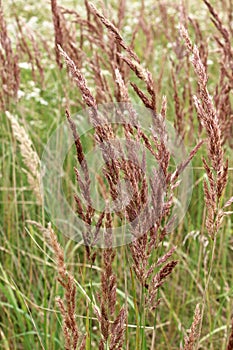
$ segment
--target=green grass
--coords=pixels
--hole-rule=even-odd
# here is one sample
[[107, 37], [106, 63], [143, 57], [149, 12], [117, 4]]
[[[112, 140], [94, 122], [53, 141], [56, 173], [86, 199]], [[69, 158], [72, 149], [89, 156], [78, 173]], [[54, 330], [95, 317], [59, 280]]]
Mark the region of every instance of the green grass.
[[[38, 230], [26, 220], [33, 220], [46, 225], [51, 219], [45, 209], [37, 204], [23, 171], [24, 165], [17, 143], [13, 136], [9, 122], [2, 111], [1, 115], [0, 146], [0, 307], [0, 349], [22, 349], [26, 350], [37, 349], [57, 350], [64, 348], [61, 315], [55, 303], [55, 296], [63, 296], [63, 291], [56, 279], [57, 273], [53, 253], [47, 242]], [[128, 324], [124, 349], [149, 350], [152, 343], [155, 349], [179, 349], [191, 324], [196, 304], [202, 301], [211, 257], [212, 241], [208, 238], [204, 224], [206, 212], [203, 196], [203, 184], [204, 172], [201, 159], [206, 153], [204, 145], [192, 163], [193, 175], [193, 192], [188, 211], [182, 222], [167, 238], [165, 247], [161, 247], [161, 255], [169, 247], [176, 245], [177, 249], [175, 258], [179, 260], [178, 266], [161, 289], [159, 295], [163, 300], [155, 312], [147, 312], [144, 308], [144, 293], [132, 272], [129, 248], [125, 246], [116, 248], [116, 257], [113, 268], [117, 276], [117, 312], [125, 302], [128, 308]], [[29, 71], [23, 69], [21, 88], [26, 93], [16, 105], [13, 101], [8, 110], [17, 116], [32, 140], [37, 153], [41, 156], [50, 134], [65, 120], [65, 89], [72, 104], [71, 111], [76, 112], [81, 109], [75, 98], [80, 95], [68, 78], [65, 69], [61, 72], [44, 63], [45, 75], [45, 90], [41, 89], [39, 82], [34, 85], [40, 89], [39, 95], [48, 105], [43, 105], [38, 98], [26, 98], [30, 95], [32, 78]], [[216, 252], [206, 300], [206, 305], [202, 333], [200, 339], [200, 349], [225, 349], [231, 321], [233, 288], [233, 258], [232, 219], [229, 215], [224, 221], [216, 240]], [[83, 246], [67, 238], [62, 232], [56, 231], [59, 241], [64, 248], [67, 266], [75, 277], [77, 286], [77, 317], [80, 330], [87, 333], [87, 342], [86, 349], [96, 349], [99, 338], [99, 328], [93, 309], [96, 299], [96, 294], [100, 289], [100, 277], [102, 266], [100, 249], [97, 253], [97, 258], [94, 266], [90, 266]], [[169, 71], [170, 63], [166, 60], [163, 83], [159, 99], [166, 93], [168, 100], [168, 119], [172, 121], [174, 113], [173, 94]], [[65, 165], [68, 176], [64, 181], [65, 195], [71, 201], [76, 185], [73, 170], [75, 159], [72, 149], [66, 160]], [[36, 12], [36, 1], [31, 1], [32, 9], [22, 12], [21, 16], [27, 19], [38, 14], [38, 22], [51, 21], [50, 15]], [[226, 200], [232, 195], [233, 163], [230, 150], [226, 144], [227, 153], [230, 158], [229, 182], [225, 196]], [[155, 76], [161, 64], [161, 56], [157, 55], [155, 59], [148, 62]], [[210, 72], [211, 77], [210, 86], [219, 77], [213, 63]], [[196, 135], [184, 140], [188, 150], [196, 143]], [[140, 57], [144, 57], [139, 41], [136, 48]], [[184, 82], [181, 70], [180, 79], [180, 95]], [[166, 38], [157, 38], [162, 47]], [[19, 2], [16, 9], [21, 12], [23, 5]], [[132, 91], [132, 99], [139, 103], [137, 98]], [[196, 120], [193, 128], [196, 132], [198, 127]], [[45, 61], [51, 62], [44, 52]], [[151, 260], [156, 260], [156, 251]]]

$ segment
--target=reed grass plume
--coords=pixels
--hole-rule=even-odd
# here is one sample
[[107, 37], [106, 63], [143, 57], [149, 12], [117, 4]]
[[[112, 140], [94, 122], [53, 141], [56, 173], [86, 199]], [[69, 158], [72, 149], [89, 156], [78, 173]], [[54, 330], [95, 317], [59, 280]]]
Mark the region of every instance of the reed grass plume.
[[199, 325], [201, 318], [201, 313], [199, 304], [196, 305], [193, 322], [189, 331], [189, 335], [186, 337], [184, 346], [184, 350], [195, 350], [196, 344], [199, 334]]
[[199, 89], [199, 98], [194, 95], [194, 103], [200, 120], [207, 133], [208, 147], [208, 154], [212, 169], [210, 167], [205, 159], [203, 159], [204, 168], [205, 168], [208, 179], [208, 184], [204, 181], [204, 188], [206, 205], [208, 210], [206, 221], [206, 227], [209, 234], [213, 239], [216, 234], [222, 222], [222, 216], [219, 210], [219, 203], [227, 183], [228, 173], [228, 159], [224, 160], [224, 149], [222, 145], [222, 135], [218, 112], [214, 105], [213, 99], [210, 94], [207, 85], [208, 80], [207, 69], [201, 60], [199, 50], [197, 46], [192, 44], [191, 40], [187, 31], [181, 24], [180, 26], [180, 33], [184, 40], [187, 49], [192, 54], [191, 61], [197, 77]]
[[29, 185], [35, 196], [38, 204], [42, 204], [41, 188], [40, 177], [40, 159], [36, 151], [34, 150], [32, 142], [23, 126], [20, 125], [16, 117], [10, 113], [11, 112], [6, 111], [6, 115], [9, 120], [10, 121], [14, 137], [18, 141], [23, 161], [26, 167], [27, 168], [22, 170], [26, 173]]
[[119, 349], [123, 349], [124, 340], [125, 336], [125, 326], [127, 319], [127, 311], [125, 307], [126, 306], [122, 306], [117, 316], [115, 316], [116, 311], [117, 293], [116, 295], [117, 285], [117, 277], [112, 268], [113, 263], [116, 253], [112, 247], [112, 220], [110, 213], [106, 213], [106, 217], [105, 226], [108, 231], [106, 232], [105, 239], [106, 244], [107, 248], [104, 249], [102, 254], [103, 262], [103, 271], [101, 277], [101, 291], [98, 295], [100, 306], [100, 311], [96, 310], [95, 311], [97, 317], [99, 322], [102, 336], [102, 338], [99, 343], [99, 350], [103, 349], [109, 344], [110, 349], [115, 350]]
[[[130, 246], [133, 262], [133, 268], [138, 279], [147, 294], [147, 306], [152, 309], [158, 305], [156, 300], [158, 289], [164, 282], [167, 276], [171, 274], [177, 263], [177, 260], [167, 261], [175, 251], [171, 250], [160, 260], [164, 265], [160, 270], [156, 264], [150, 264], [150, 258], [154, 250], [156, 250], [166, 236], [167, 228], [163, 221], [167, 222], [173, 203], [173, 191], [177, 185], [177, 180], [202, 145], [203, 141], [199, 142], [190, 153], [189, 157], [179, 165], [174, 173], [169, 173], [168, 168], [170, 157], [170, 153], [166, 145], [164, 128], [163, 124], [166, 117], [166, 100], [163, 98], [162, 109], [162, 119], [160, 127], [163, 130], [161, 140], [152, 133], [152, 138], [146, 136], [140, 128], [136, 126], [137, 134], [137, 138], [142, 141], [161, 166], [164, 172], [167, 188], [166, 199], [161, 208], [162, 196], [159, 174], [154, 174], [154, 178], [150, 180], [153, 191], [153, 203], [151, 211], [148, 211], [146, 216], [142, 218], [141, 226], [143, 227], [148, 219], [153, 220], [153, 217], [159, 217], [149, 230], [143, 231], [140, 238], [138, 231], [139, 225], [132, 226], [132, 237], [137, 238]], [[117, 200], [119, 193], [117, 187], [119, 176], [119, 170], [122, 170], [134, 189], [135, 194], [126, 209], [125, 215], [128, 222], [130, 223], [138, 217], [147, 200], [147, 184], [144, 174], [133, 164], [140, 164], [137, 154], [131, 146], [130, 150], [133, 161], [130, 166], [126, 161], [115, 160], [111, 155], [107, 149], [102, 148], [103, 156], [106, 162], [106, 168], [104, 174], [110, 188], [110, 194], [113, 200]], [[90, 5], [90, 11], [98, 17], [109, 32], [114, 34], [113, 39], [124, 48], [129, 57], [119, 54], [118, 57], [129, 66], [139, 79], [145, 82], [149, 98], [134, 83], [133, 88], [138, 94], [145, 106], [150, 109], [152, 119], [159, 124], [159, 118], [156, 117], [156, 99], [155, 84], [151, 73], [140, 65], [135, 53], [125, 44], [117, 28], [103, 15], [92, 5]], [[69, 71], [81, 93], [84, 103], [90, 108], [91, 120], [95, 128], [95, 136], [97, 141], [105, 141], [114, 140], [115, 138], [111, 125], [105, 117], [104, 124], [102, 122], [100, 127], [97, 123], [102, 120], [97, 108], [97, 104], [95, 98], [88, 87], [87, 82], [80, 70], [66, 52], [58, 45], [61, 54], [64, 58]], [[121, 73], [122, 68], [120, 65], [113, 72], [114, 80], [117, 86], [117, 96], [130, 104], [129, 92]], [[74, 123], [68, 118], [76, 144], [77, 157], [80, 164], [80, 157], [83, 161], [83, 155], [80, 143], [78, 141], [79, 137], [74, 131]], [[134, 139], [133, 127], [130, 120], [124, 124], [126, 136], [129, 141]], [[83, 217], [80, 200], [76, 196], [76, 200], [79, 214]], [[136, 114], [131, 105], [130, 112], [130, 117], [135, 120]], [[78, 174], [77, 179], [79, 185], [83, 193], [84, 186], [80, 181], [80, 177]], [[120, 145], [116, 152], [121, 152]], [[117, 215], [121, 216], [122, 214], [118, 212]], [[110, 152], [114, 152], [112, 148]], [[156, 153], [154, 149], [158, 149]]]
[[65, 349], [68, 350], [85, 350], [86, 337], [80, 334], [76, 320], [76, 316], [75, 312], [76, 308], [76, 287], [73, 275], [68, 271], [65, 262], [65, 258], [63, 249], [59, 243], [56, 235], [52, 227], [50, 222], [46, 228], [39, 223], [32, 221], [28, 221], [35, 226], [43, 233], [45, 238], [48, 242], [53, 251], [56, 262], [56, 264], [58, 275], [58, 280], [63, 288], [65, 293], [63, 298], [59, 297], [56, 298], [56, 301], [61, 313], [63, 320], [63, 330], [65, 342]]
[[18, 92], [20, 83], [20, 72], [18, 62], [18, 57], [17, 48], [13, 51], [13, 46], [7, 30], [7, 25], [3, 11], [3, 5], [1, 0], [0, 2], [0, 67], [1, 77], [0, 100], [0, 110], [3, 110], [8, 107], [11, 98], [17, 99]]
[[[42, 8], [40, 2], [0, 1], [0, 113], [4, 117], [1, 124], [3, 140], [0, 147], [1, 177], [0, 256], [0, 348], [15, 350], [37, 348], [39, 339], [41, 348], [53, 350], [59, 347], [69, 350], [178, 349], [191, 350], [220, 349], [233, 350], [232, 293], [232, 213], [233, 196], [232, 191], [233, 107], [232, 103], [233, 77], [233, 1], [153, 1], [149, 0], [80, 2], [72, 9], [72, 1], [50, 0]], [[45, 192], [44, 202], [41, 186], [42, 170]], [[58, 228], [49, 224], [46, 228], [43, 222], [54, 221]], [[63, 158], [67, 145], [71, 146], [72, 138], [74, 144]], [[65, 133], [59, 128], [64, 121]]]

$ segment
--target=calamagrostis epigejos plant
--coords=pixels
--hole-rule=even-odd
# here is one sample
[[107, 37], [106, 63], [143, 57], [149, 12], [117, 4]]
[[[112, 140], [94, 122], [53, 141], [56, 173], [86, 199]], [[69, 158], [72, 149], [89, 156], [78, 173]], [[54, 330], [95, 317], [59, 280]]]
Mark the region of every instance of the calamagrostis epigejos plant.
[[62, 46], [65, 51], [67, 52], [78, 67], [81, 67], [82, 63], [82, 53], [78, 46], [74, 45], [74, 31], [72, 26], [68, 26], [69, 22], [66, 20], [65, 15], [67, 13], [72, 13], [77, 14], [77, 19], [81, 18], [76, 12], [71, 10], [67, 10], [58, 5], [57, 0], [51, 0], [51, 9], [53, 18], [55, 45], [56, 60], [57, 64], [60, 69], [62, 68], [62, 63], [58, 47], [58, 45]]
[[[122, 307], [117, 317], [112, 322], [111, 318], [115, 312], [116, 296], [116, 277], [112, 270], [112, 265], [115, 253], [112, 247], [112, 237], [108, 234], [105, 238], [105, 243], [108, 247], [103, 250], [104, 270], [101, 277], [101, 293], [99, 294], [100, 310], [94, 309], [99, 322], [102, 338], [99, 344], [99, 349], [102, 350], [107, 343], [111, 349], [121, 349], [123, 345], [124, 335], [124, 330], [126, 318], [126, 309]], [[88, 226], [86, 232], [82, 232], [85, 245], [88, 257], [93, 263], [96, 255], [92, 248], [98, 239], [98, 232], [106, 215], [106, 229], [111, 231], [111, 227], [112, 223], [110, 214], [101, 213], [92, 233], [90, 229], [95, 212], [91, 199], [90, 186], [90, 178], [86, 160], [83, 151], [79, 136], [76, 130], [75, 124], [67, 111], [66, 115], [72, 131], [76, 148], [77, 159], [81, 169], [75, 168], [75, 173], [80, 190], [86, 202], [86, 208], [84, 208], [78, 195], [74, 195], [77, 206], [77, 211], [81, 218]], [[96, 102], [79, 70], [74, 63], [64, 51], [59, 47], [61, 53], [65, 60], [74, 80], [82, 92], [84, 100], [88, 107], [92, 107], [90, 113], [94, 125], [99, 119]], [[111, 138], [113, 136], [111, 127], [106, 124], [100, 127], [97, 122], [96, 133], [96, 138], [97, 142]], [[105, 171], [110, 174], [113, 170], [110, 168]], [[106, 160], [108, 158], [105, 153]]]
[[[166, 99], [162, 101], [161, 118], [156, 115], [157, 108], [156, 103], [156, 89], [151, 73], [141, 65], [137, 56], [127, 45], [116, 27], [91, 4], [89, 4], [90, 13], [99, 18], [110, 35], [110, 44], [115, 43], [116, 51], [115, 59], [113, 64], [115, 68], [112, 72], [117, 92], [118, 102], [131, 102], [123, 73], [122, 63], [127, 64], [137, 77], [145, 83], [148, 96], [134, 83], [131, 84], [143, 103], [151, 112], [152, 123], [160, 124], [161, 139], [154, 133], [149, 137], [141, 130], [139, 125], [134, 125], [137, 114], [131, 105], [129, 119], [124, 126], [127, 141], [135, 140], [133, 130], [136, 129], [136, 139], [142, 141], [162, 168], [167, 188], [166, 201], [162, 204], [162, 186], [158, 173], [154, 172], [150, 180], [150, 185], [152, 189], [152, 210], [148, 210], [136, 225], [131, 225], [133, 241], [129, 246], [133, 260], [133, 269], [143, 289], [145, 288], [147, 296], [145, 300], [147, 306], [152, 309], [156, 307], [159, 302], [156, 300], [158, 289], [164, 282], [166, 277], [170, 275], [178, 261], [167, 262], [173, 254], [175, 249], [171, 248], [167, 253], [151, 265], [150, 260], [151, 256], [163, 241], [167, 233], [169, 222], [168, 218], [173, 202], [173, 190], [178, 184], [178, 177], [196, 153], [203, 142], [198, 143], [186, 160], [179, 165], [174, 173], [169, 173], [168, 169], [170, 158], [170, 153], [166, 145], [166, 133], [164, 124], [166, 116]], [[91, 122], [95, 128], [95, 140], [101, 144], [103, 157], [106, 165], [103, 173], [109, 185], [109, 193], [113, 200], [117, 200], [119, 193], [117, 186], [119, 178], [119, 169], [123, 172], [127, 180], [131, 183], [134, 193], [132, 199], [125, 209], [124, 216], [130, 224], [137, 218], [148, 199], [148, 184], [142, 170], [144, 166], [138, 167], [134, 164], [141, 164], [136, 151], [132, 146], [128, 149], [133, 160], [130, 165], [124, 159], [120, 160], [111, 156], [114, 151], [111, 147], [108, 149], [103, 147], [101, 143], [115, 140], [115, 136], [110, 123], [98, 112], [96, 100], [88, 87], [87, 83], [80, 70], [65, 51], [59, 46], [60, 53], [65, 59], [69, 71], [80, 91], [85, 104], [89, 107], [89, 114]], [[139, 235], [139, 227], [146, 225], [147, 220], [157, 217], [151, 228], [144, 231]], [[76, 142], [77, 159], [83, 158], [80, 144]], [[126, 51], [127, 57], [116, 50], [120, 45]], [[76, 200], [78, 207], [78, 213], [82, 215], [81, 202]], [[82, 192], [84, 187], [78, 174], [78, 183]], [[79, 139], [73, 130], [73, 124], [69, 119], [75, 140]], [[122, 152], [119, 143], [116, 151]], [[118, 211], [117, 215], [122, 216]]]
[[204, 2], [208, 8], [211, 15], [211, 19], [217, 30], [219, 35], [214, 35], [214, 38], [218, 46], [220, 55], [219, 56], [219, 62], [220, 68], [219, 81], [215, 89], [214, 99], [216, 107], [218, 111], [218, 115], [221, 129], [222, 133], [222, 141], [223, 145], [227, 140], [232, 146], [233, 117], [233, 110], [231, 100], [232, 93], [233, 87], [233, 61], [232, 36], [232, 4], [230, 5], [229, 12], [229, 29], [224, 25], [218, 13], [214, 8], [208, 0], [204, 0]]
[[62, 316], [63, 322], [63, 329], [65, 344], [65, 350], [85, 350], [86, 337], [81, 335], [78, 329], [75, 312], [76, 308], [76, 286], [74, 280], [74, 278], [71, 274], [67, 269], [65, 262], [64, 253], [63, 249], [59, 243], [56, 235], [49, 222], [47, 229], [38, 223], [33, 221], [27, 221], [36, 226], [44, 235], [54, 253], [58, 275], [58, 280], [64, 289], [65, 293], [64, 298], [57, 297], [56, 300]]
[[63, 43], [63, 33], [61, 23], [60, 13], [60, 9], [58, 8], [57, 1], [55, 0], [51, 0], [51, 8], [53, 16], [54, 29], [55, 35], [54, 34], [55, 40], [55, 44], [56, 60], [59, 67], [62, 68], [62, 65], [58, 48], [58, 45], [62, 45]]
[[10, 113], [11, 112], [6, 111], [6, 115], [9, 120], [10, 121], [14, 137], [18, 142], [20, 146], [21, 156], [22, 154], [23, 161], [26, 167], [27, 168], [22, 170], [27, 174], [27, 178], [30, 186], [36, 197], [38, 204], [42, 204], [42, 200], [40, 182], [40, 171], [39, 173], [40, 161], [39, 156], [33, 148], [33, 145], [26, 131], [18, 122], [17, 118]]
[[[43, 90], [45, 88], [44, 73], [44, 69], [42, 61], [43, 61], [42, 56], [42, 52], [40, 44], [43, 45], [43, 50], [44, 48], [49, 59], [51, 57], [50, 48], [42, 36], [37, 32], [33, 31], [26, 21], [23, 21], [16, 13], [14, 14], [17, 27], [17, 44], [19, 48], [20, 55], [20, 59], [24, 58], [30, 64], [31, 68], [31, 72], [33, 81], [38, 82], [41, 86]], [[38, 74], [36, 74], [36, 69], [37, 67]]]
[[116, 305], [116, 290], [117, 286], [116, 277], [112, 267], [113, 261], [115, 257], [115, 251], [112, 247], [112, 219], [110, 213], [106, 213], [106, 219], [105, 226], [108, 231], [106, 232], [105, 239], [106, 248], [102, 251], [103, 261], [103, 271], [101, 275], [101, 292], [97, 296], [99, 300], [100, 306], [99, 311], [95, 310], [96, 315], [99, 322], [102, 335], [102, 338], [99, 343], [99, 350], [104, 350], [108, 346], [112, 350], [122, 349], [125, 335], [125, 326], [126, 322], [127, 314], [126, 308], [123, 306], [114, 320], [115, 321], [111, 321], [111, 318], [114, 317]]
[[[147, 305], [152, 309], [157, 305], [156, 298], [158, 286], [161, 286], [165, 279], [172, 271], [178, 262], [175, 261], [167, 262], [174, 252], [173, 248], [155, 263], [150, 266], [149, 261], [153, 252], [163, 240], [165, 238], [167, 227], [162, 225], [162, 221], [168, 217], [172, 204], [172, 191], [179, 176], [200, 147], [202, 142], [198, 144], [190, 154], [187, 160], [178, 166], [176, 170], [173, 174], [169, 174], [168, 169], [170, 154], [166, 146], [166, 133], [164, 130], [163, 120], [166, 116], [166, 102], [164, 100], [161, 112], [162, 122], [156, 115], [157, 108], [155, 83], [151, 73], [141, 65], [136, 54], [132, 52], [124, 42], [117, 28], [107, 19], [91, 4], [91, 12], [98, 16], [103, 24], [109, 32], [113, 33], [114, 40], [124, 48], [128, 56], [118, 53], [118, 57], [129, 66], [139, 79], [145, 82], [146, 87], [149, 97], [134, 83], [130, 83], [142, 101], [145, 106], [151, 110], [152, 114], [152, 119], [160, 125], [161, 129], [161, 137], [159, 140], [153, 133], [151, 141], [137, 126], [138, 135], [145, 145], [155, 158], [160, 165], [163, 172], [168, 190], [167, 195], [167, 200], [160, 209], [158, 207], [161, 202], [161, 197], [159, 197], [159, 176], [155, 174], [150, 184], [153, 190], [153, 205], [155, 212], [148, 213], [146, 220], [151, 216], [158, 216], [158, 218], [149, 232], [145, 231], [143, 235], [130, 244], [130, 248], [134, 262], [133, 267], [137, 277], [144, 287], [148, 290]], [[128, 207], [128, 215], [127, 219], [130, 223], [139, 213], [140, 209], [146, 201], [147, 191], [147, 186], [144, 182], [144, 178], [140, 176], [134, 168], [131, 179], [135, 192], [135, 202]], [[117, 84], [119, 89], [118, 97], [123, 97], [119, 102], [124, 101], [130, 102], [126, 85], [119, 69], [115, 71]], [[141, 190], [137, 187], [140, 178], [143, 186]], [[137, 228], [132, 229], [132, 234], [137, 237]], [[163, 263], [167, 264], [157, 272], [156, 269]], [[131, 118], [133, 111], [131, 109]], [[153, 151], [157, 148], [157, 152]]]
[[18, 63], [18, 55], [13, 52], [12, 44], [10, 38], [8, 34], [6, 22], [4, 17], [2, 1], [0, 0], [0, 72], [1, 77], [0, 100], [0, 110], [4, 108], [9, 102], [11, 97], [17, 98], [18, 91], [20, 82], [20, 73]]
[[[204, 158], [203, 161], [208, 179], [208, 184], [204, 180], [204, 188], [206, 205], [208, 211], [206, 221], [206, 227], [209, 235], [213, 239], [219, 230], [223, 217], [225, 214], [221, 207], [221, 201], [227, 183], [228, 169], [228, 160], [224, 160], [224, 149], [222, 145], [222, 138], [221, 129], [219, 121], [218, 112], [215, 107], [211, 96], [208, 90], [207, 83], [208, 82], [207, 69], [203, 64], [200, 57], [199, 51], [196, 45], [193, 45], [189, 37], [187, 30], [181, 25], [180, 28], [180, 33], [184, 40], [188, 50], [192, 55], [191, 61], [198, 79], [199, 97], [194, 96], [194, 102], [200, 120], [207, 133], [208, 151], [209, 160], [212, 167], [212, 169]], [[229, 201], [226, 206], [230, 205]]]
[[194, 315], [193, 323], [192, 324], [189, 332], [190, 334], [185, 339], [184, 350], [194, 350], [196, 342], [199, 336], [199, 331], [198, 327], [201, 320], [201, 313], [200, 309], [199, 304], [197, 304]]
[[[106, 218], [105, 226], [108, 231], [105, 237], [105, 243], [106, 247], [103, 251], [103, 271], [101, 277], [101, 293], [98, 294], [98, 298], [100, 305], [99, 310], [93, 309], [99, 322], [102, 338], [99, 344], [99, 349], [102, 350], [108, 343], [111, 350], [121, 349], [123, 345], [125, 324], [127, 315], [125, 307], [122, 307], [117, 317], [113, 320], [110, 320], [114, 317], [116, 301], [116, 277], [112, 270], [112, 266], [115, 255], [115, 252], [112, 247], [112, 236], [111, 231], [112, 223], [111, 214], [103, 211], [99, 216], [97, 224], [96, 223], [94, 231], [91, 235], [90, 228], [83, 233], [83, 237], [88, 257], [93, 263], [96, 256], [96, 252], [93, 252], [93, 247], [98, 239], [99, 230], [103, 222], [104, 218]], [[90, 191], [90, 179], [87, 165], [80, 140], [74, 123], [67, 110], [67, 118], [72, 131], [76, 147], [77, 159], [81, 167], [82, 175], [77, 168], [75, 168], [76, 178], [82, 194], [85, 199], [88, 207], [85, 210], [78, 195], [75, 195], [78, 213], [84, 222], [86, 222], [90, 226], [95, 212], [92, 208], [92, 203]], [[86, 86], [85, 90], [88, 96], [90, 92]], [[99, 129], [99, 135], [101, 135], [101, 131]]]
[[76, 301], [76, 288], [73, 276], [69, 273], [66, 267], [64, 260], [64, 254], [63, 250], [57, 240], [57, 238], [49, 223], [47, 233], [51, 247], [53, 248], [55, 256], [57, 263], [58, 273], [59, 275], [58, 280], [63, 287], [65, 291], [65, 295], [63, 301], [59, 296], [56, 300], [61, 312], [63, 319], [63, 330], [65, 338], [65, 348], [68, 350], [74, 350], [78, 349], [83, 350], [85, 349], [85, 337], [81, 338], [79, 345], [78, 342], [80, 337], [75, 317]]
[[215, 109], [214, 103], [207, 86], [208, 79], [207, 68], [201, 60], [198, 47], [192, 43], [187, 30], [180, 24], [180, 33], [184, 40], [187, 49], [192, 55], [191, 61], [197, 77], [199, 90], [199, 96], [194, 96], [194, 101], [199, 119], [207, 134], [209, 164], [203, 157], [203, 163], [208, 179], [208, 183], [204, 180], [204, 192], [207, 211], [206, 224], [206, 228], [209, 235], [213, 241], [210, 264], [204, 291], [200, 325], [200, 330], [201, 330], [209, 285], [212, 272], [215, 255], [217, 234], [221, 226], [224, 216], [228, 214], [225, 209], [233, 203], [233, 197], [228, 200], [225, 204], [222, 203], [224, 191], [227, 185], [228, 171], [228, 160], [224, 160], [225, 151], [222, 142], [222, 136], [219, 118], [219, 112]]

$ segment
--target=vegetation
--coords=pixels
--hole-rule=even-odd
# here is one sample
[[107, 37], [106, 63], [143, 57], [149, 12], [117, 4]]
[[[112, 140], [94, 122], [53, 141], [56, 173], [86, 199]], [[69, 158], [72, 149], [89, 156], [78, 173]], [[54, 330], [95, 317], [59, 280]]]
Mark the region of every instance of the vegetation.
[[150, 0], [97, 2], [79, 1], [4, 1], [0, 1], [0, 70], [1, 158], [0, 281], [0, 349], [86, 349], [112, 350], [123, 349], [185, 349], [233, 349], [233, 296], [232, 181], [233, 114], [232, 101], [233, 79], [233, 5], [231, 1], [155, 1]]

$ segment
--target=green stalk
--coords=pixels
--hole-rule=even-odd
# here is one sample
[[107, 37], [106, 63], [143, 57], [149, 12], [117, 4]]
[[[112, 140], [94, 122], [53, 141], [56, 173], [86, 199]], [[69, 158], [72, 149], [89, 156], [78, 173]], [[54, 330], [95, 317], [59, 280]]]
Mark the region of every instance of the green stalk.
[[198, 337], [196, 343], [196, 348], [194, 349], [198, 349], [198, 347], [201, 331], [203, 323], [203, 319], [205, 310], [206, 302], [208, 298], [208, 297], [210, 278], [212, 274], [214, 261], [215, 257], [216, 246], [217, 236], [215, 232], [214, 240], [212, 241], [211, 258], [207, 279], [204, 292], [203, 295], [202, 305], [201, 314], [201, 318], [200, 322], [199, 331]]
[[140, 330], [141, 346], [141, 350], [142, 350], [146, 349], [145, 334], [145, 297], [144, 286], [141, 286], [141, 292], [140, 309]]

